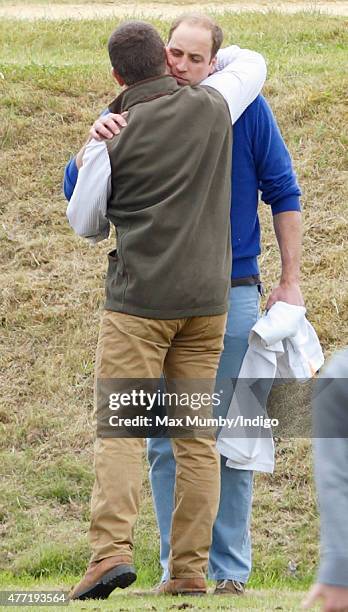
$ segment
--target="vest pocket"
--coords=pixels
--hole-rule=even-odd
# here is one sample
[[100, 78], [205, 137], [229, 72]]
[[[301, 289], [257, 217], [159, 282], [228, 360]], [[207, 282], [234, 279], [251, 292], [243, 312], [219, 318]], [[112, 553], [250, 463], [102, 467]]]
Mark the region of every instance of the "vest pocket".
[[117, 275], [122, 274], [120, 270], [120, 263], [118, 254], [117, 249], [114, 249], [114, 250], [108, 253], [108, 271], [107, 276], [110, 281], [114, 283], [117, 279]]

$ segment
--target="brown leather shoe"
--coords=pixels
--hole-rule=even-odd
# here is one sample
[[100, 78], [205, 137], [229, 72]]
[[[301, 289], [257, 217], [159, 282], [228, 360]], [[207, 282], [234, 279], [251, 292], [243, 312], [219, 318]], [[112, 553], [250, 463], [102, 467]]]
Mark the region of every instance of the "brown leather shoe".
[[161, 583], [154, 589], [151, 592], [152, 595], [177, 595], [181, 594], [186, 595], [193, 595], [198, 596], [205, 595], [207, 591], [206, 583], [205, 579], [200, 577], [194, 578], [173, 578]]
[[136, 580], [136, 574], [129, 557], [119, 555], [106, 558], [99, 561], [90, 563], [83, 578], [72, 590], [69, 595], [69, 599], [77, 599], [81, 600], [90, 599], [106, 599], [113, 590], [117, 587], [122, 588], [126, 588]]
[[213, 593], [215, 595], [235, 595], [239, 596], [245, 593], [245, 584], [236, 580], [218, 580], [215, 589]]

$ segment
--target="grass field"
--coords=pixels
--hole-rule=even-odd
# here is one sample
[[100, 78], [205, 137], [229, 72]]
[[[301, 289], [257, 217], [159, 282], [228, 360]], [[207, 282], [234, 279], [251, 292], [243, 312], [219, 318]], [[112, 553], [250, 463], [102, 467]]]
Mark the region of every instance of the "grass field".
[[[106, 256], [112, 241], [93, 248], [74, 236], [65, 219], [65, 203], [60, 191], [64, 164], [86, 136], [90, 123], [114, 95], [105, 48], [114, 21], [20, 23], [3, 20], [0, 24], [1, 57], [0, 72], [0, 158], [1, 332], [1, 400], [0, 415], [2, 488], [0, 494], [1, 584], [72, 584], [85, 567], [88, 556], [86, 535], [92, 479], [92, 433], [91, 424], [93, 360], [103, 295]], [[269, 76], [265, 92], [272, 105], [293, 158], [303, 192], [304, 229], [303, 288], [310, 320], [315, 326], [327, 354], [348, 343], [347, 246], [347, 134], [345, 130], [345, 102], [348, 82], [345, 68], [347, 37], [344, 20], [317, 15], [251, 15], [219, 17], [226, 33], [225, 44], [234, 42], [262, 51], [268, 60]], [[256, 476], [253, 523], [254, 567], [250, 587], [304, 590], [311, 580], [317, 560], [318, 522], [312, 483], [309, 441], [281, 440], [277, 449], [277, 469], [274, 476]], [[150, 585], [159, 578], [156, 530], [144, 463], [144, 500], [136, 534], [136, 562], [139, 569], [139, 585]], [[266, 290], [276, 281], [280, 266], [268, 210], [262, 205], [263, 253], [260, 261]], [[249, 609], [284, 609], [292, 595], [284, 594], [256, 594], [234, 606]], [[168, 29], [168, 23], [153, 21], [164, 34]], [[295, 570], [288, 571], [290, 560]]]
[[[107, 601], [73, 602], [69, 604], [69, 609], [76, 610], [87, 610], [105, 612], [115, 610], [126, 612], [153, 610], [157, 611], [168, 610], [188, 610], [192, 612], [199, 610], [246, 610], [256, 612], [260, 611], [283, 610], [289, 612], [294, 612], [300, 610], [300, 603], [303, 598], [304, 593], [285, 590], [260, 591], [254, 590], [248, 592], [248, 596], [234, 598], [231, 606], [231, 598], [208, 595], [203, 598], [197, 597], [154, 597], [150, 595], [141, 596], [133, 594], [129, 589], [126, 594], [117, 591], [112, 594]], [[51, 612], [62, 612], [65, 608], [61, 606], [44, 606], [39, 609]], [[28, 611], [33, 608], [24, 606], [20, 609]], [[62, 588], [67, 590], [63, 583]]]

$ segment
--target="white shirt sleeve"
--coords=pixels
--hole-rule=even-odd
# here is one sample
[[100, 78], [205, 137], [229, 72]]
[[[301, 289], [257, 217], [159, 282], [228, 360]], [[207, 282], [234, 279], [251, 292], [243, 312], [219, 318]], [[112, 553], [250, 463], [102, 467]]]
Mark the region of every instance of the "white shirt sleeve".
[[66, 212], [70, 225], [79, 236], [87, 238], [91, 243], [96, 243], [109, 237], [110, 224], [106, 216], [108, 200], [111, 194], [111, 170], [110, 161], [105, 142], [100, 142], [93, 139], [86, 147], [83, 157], [83, 164], [78, 174], [77, 182]]
[[217, 52], [216, 59], [217, 57], [216, 67], [214, 72], [220, 71], [229, 66], [233, 62], [237, 59], [242, 49], [237, 45], [232, 45], [221, 49]]
[[261, 91], [265, 81], [267, 72], [265, 61], [262, 55], [256, 52], [244, 49], [240, 49], [238, 46], [234, 45], [219, 51], [217, 55], [217, 71], [202, 81], [200, 85], [205, 85], [216, 89], [224, 97], [227, 102], [233, 124], [237, 121], [244, 111], [255, 99]]

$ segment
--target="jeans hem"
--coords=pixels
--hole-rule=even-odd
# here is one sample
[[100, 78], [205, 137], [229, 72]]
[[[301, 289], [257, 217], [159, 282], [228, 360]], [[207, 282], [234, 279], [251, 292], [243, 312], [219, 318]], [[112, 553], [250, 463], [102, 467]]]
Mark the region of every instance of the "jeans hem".
[[216, 574], [213, 576], [209, 574], [208, 579], [209, 577], [209, 580], [217, 581], [224, 580], [234, 580], [242, 583], [245, 584], [247, 583], [249, 579], [249, 575], [245, 577], [238, 576], [229, 574], [228, 575]]

